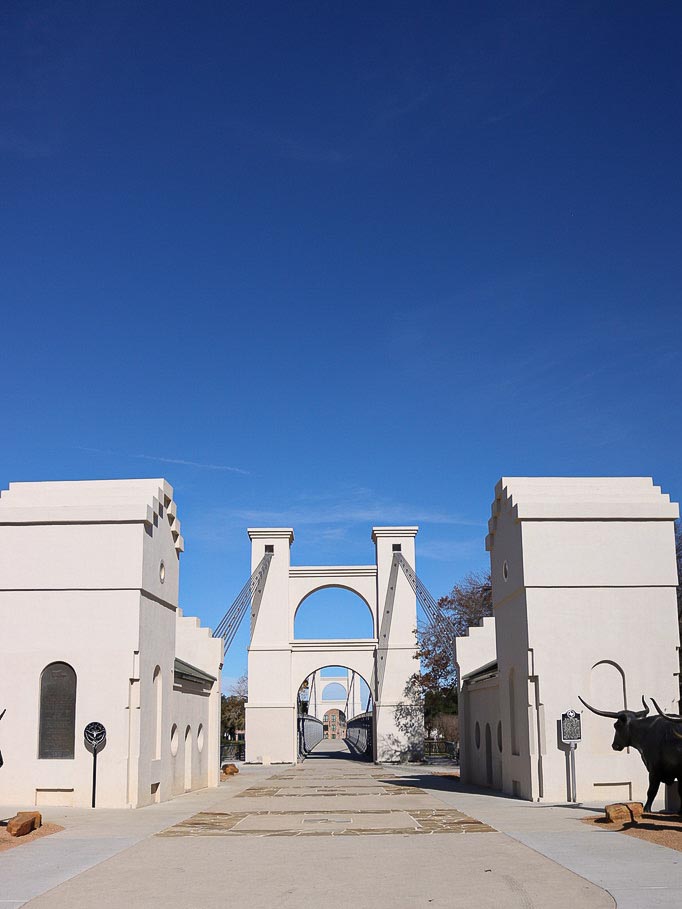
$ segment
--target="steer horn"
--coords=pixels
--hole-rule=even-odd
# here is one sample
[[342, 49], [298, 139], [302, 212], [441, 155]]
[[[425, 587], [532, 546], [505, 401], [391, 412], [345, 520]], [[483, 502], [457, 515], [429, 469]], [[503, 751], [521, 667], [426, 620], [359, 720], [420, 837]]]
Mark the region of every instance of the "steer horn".
[[646, 702], [642, 694], [642, 703], [645, 709], [641, 711], [634, 712], [636, 717], [641, 718], [648, 716], [650, 709], [649, 705]]
[[[615, 712], [599, 710], [588, 704], [582, 697], [578, 696], [580, 701], [592, 712], [596, 714], [604, 717], [617, 719], [624, 711], [625, 707], [619, 711]], [[650, 710], [649, 706], [646, 703], [642, 695], [642, 702], [645, 709], [638, 711], [632, 711], [637, 718], [644, 718], [649, 714]]]
[[586, 702], [582, 697], [578, 696], [580, 701], [592, 712], [596, 714], [604, 717], [617, 719], [621, 711], [613, 712], [599, 710], [593, 707]]
[[651, 699], [659, 715], [672, 722], [682, 722], [682, 715], [668, 714], [664, 713], [653, 697]]

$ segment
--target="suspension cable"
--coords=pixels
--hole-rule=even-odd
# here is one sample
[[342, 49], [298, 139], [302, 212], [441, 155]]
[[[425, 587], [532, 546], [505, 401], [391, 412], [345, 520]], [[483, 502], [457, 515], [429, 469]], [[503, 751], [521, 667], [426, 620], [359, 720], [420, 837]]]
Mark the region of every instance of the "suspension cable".
[[348, 686], [346, 700], [344, 708], [344, 714], [347, 722], [348, 716], [348, 705], [350, 697], [355, 681], [355, 672], [356, 671], [352, 670], [351, 680]]
[[446, 642], [452, 649], [455, 645], [456, 632], [451, 621], [443, 612], [434, 598], [401, 553], [394, 553], [394, 558], [403, 571], [432, 627], [443, 636]]
[[266, 553], [242, 589], [217, 626], [213, 634], [215, 638], [222, 637], [224, 644], [224, 655], [226, 655], [236, 635], [238, 629], [257, 591], [261, 594], [265, 583], [273, 553]]

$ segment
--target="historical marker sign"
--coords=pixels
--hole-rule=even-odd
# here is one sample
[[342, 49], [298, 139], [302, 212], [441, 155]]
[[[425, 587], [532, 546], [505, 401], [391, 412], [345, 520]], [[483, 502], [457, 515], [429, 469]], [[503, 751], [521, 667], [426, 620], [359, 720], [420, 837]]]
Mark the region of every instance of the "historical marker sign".
[[106, 736], [106, 730], [103, 724], [96, 722], [91, 722], [84, 728], [84, 738], [86, 743], [90, 745], [95, 749], [105, 742]]
[[562, 742], [569, 744], [581, 741], [581, 717], [575, 710], [570, 709], [561, 715], [561, 736]]
[[91, 746], [93, 755], [92, 801], [91, 804], [94, 809], [96, 803], [97, 756], [99, 748], [103, 747], [106, 741], [106, 730], [103, 724], [98, 722], [91, 722], [86, 725], [83, 733], [85, 744]]

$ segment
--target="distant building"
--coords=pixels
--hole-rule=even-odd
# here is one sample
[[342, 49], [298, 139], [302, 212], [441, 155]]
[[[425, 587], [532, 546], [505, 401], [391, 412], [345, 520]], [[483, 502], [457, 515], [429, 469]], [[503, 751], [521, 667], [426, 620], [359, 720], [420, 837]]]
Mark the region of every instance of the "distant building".
[[323, 735], [325, 739], [336, 740], [344, 740], [346, 732], [346, 717], [343, 711], [334, 708], [327, 711], [323, 717]]

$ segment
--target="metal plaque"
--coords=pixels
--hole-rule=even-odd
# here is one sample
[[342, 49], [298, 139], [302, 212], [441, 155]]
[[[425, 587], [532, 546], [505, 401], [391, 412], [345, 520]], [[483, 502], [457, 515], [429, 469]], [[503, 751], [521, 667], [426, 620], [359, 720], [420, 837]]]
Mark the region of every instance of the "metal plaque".
[[67, 663], [57, 662], [47, 666], [41, 675], [39, 737], [39, 759], [74, 759], [75, 742], [76, 673]]
[[103, 724], [96, 722], [92, 722], [87, 724], [84, 730], [84, 739], [86, 743], [96, 748], [100, 746], [105, 742], [106, 736], [106, 730]]
[[566, 743], [579, 742], [581, 739], [581, 717], [575, 710], [570, 709], [561, 715], [561, 736], [562, 742]]

